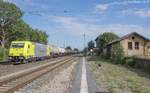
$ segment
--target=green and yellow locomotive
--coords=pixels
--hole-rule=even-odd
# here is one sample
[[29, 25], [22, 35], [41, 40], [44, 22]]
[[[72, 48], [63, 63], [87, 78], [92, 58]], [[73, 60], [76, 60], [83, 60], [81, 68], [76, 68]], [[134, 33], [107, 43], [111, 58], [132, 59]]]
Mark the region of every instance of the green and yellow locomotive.
[[9, 52], [9, 60], [16, 63], [21, 62], [28, 62], [32, 61], [39, 60], [43, 59], [48, 58], [52, 55], [50, 55], [51, 53], [51, 48], [47, 45], [42, 44], [28, 41], [13, 41], [11, 44]]

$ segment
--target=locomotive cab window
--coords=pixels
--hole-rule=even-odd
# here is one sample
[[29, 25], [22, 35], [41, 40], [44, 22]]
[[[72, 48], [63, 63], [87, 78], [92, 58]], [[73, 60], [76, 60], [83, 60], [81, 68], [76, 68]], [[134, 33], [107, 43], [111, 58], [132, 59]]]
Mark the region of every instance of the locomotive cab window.
[[24, 48], [24, 43], [14, 43], [10, 46], [13, 48]]

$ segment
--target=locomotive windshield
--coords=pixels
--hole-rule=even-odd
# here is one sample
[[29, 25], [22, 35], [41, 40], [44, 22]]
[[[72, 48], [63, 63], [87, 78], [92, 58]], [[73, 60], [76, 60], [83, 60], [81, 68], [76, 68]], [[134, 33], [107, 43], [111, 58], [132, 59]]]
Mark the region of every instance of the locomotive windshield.
[[13, 48], [23, 48], [24, 47], [24, 43], [14, 43], [10, 46]]

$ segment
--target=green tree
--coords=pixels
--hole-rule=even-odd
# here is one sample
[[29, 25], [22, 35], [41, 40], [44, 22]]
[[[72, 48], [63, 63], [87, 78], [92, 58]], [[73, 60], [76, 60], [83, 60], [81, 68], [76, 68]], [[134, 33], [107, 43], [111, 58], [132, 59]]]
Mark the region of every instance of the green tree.
[[0, 38], [0, 43], [2, 47], [5, 47], [9, 40], [15, 35], [12, 29], [11, 28], [19, 21], [22, 16], [22, 13], [20, 9], [15, 5], [11, 3], [5, 2], [2, 0], [0, 0], [0, 35], [1, 33]]
[[15, 40], [22, 41], [29, 40], [29, 38], [28, 33], [30, 29], [29, 25], [28, 25], [22, 20], [18, 20], [20, 21], [16, 22], [16, 24], [11, 27], [11, 31], [12, 30], [10, 34], [12, 36], [10, 37], [9, 38], [9, 39], [7, 43], [4, 45], [8, 48], [9, 47], [12, 40], [15, 41]]
[[119, 38], [115, 33], [111, 32], [106, 32], [102, 34], [101, 33], [98, 37], [98, 40], [96, 42], [97, 48], [99, 48], [99, 54], [102, 54], [103, 53], [103, 49], [105, 45], [114, 40]]
[[72, 49], [75, 51], [79, 51], [80, 50], [76, 48]]
[[6, 57], [8, 53], [8, 49], [7, 49], [10, 45], [11, 41], [19, 40], [23, 41], [27, 40], [30, 41], [37, 42], [45, 44], [47, 44], [48, 41], [47, 40], [48, 36], [47, 33], [42, 31], [38, 29], [34, 29], [31, 27], [25, 22], [21, 19], [21, 18], [23, 14], [21, 10], [14, 4], [0, 0], [0, 49], [1, 47], [0, 52], [0, 58], [6, 58]]
[[48, 34], [47, 33], [42, 31], [38, 29], [33, 29], [31, 30], [29, 36], [30, 34], [30, 41], [41, 43], [46, 44], [48, 43], [47, 38], [48, 38]]
[[88, 49], [89, 48], [85, 47], [82, 52], [84, 56], [86, 56], [88, 51]]
[[88, 42], [88, 49], [90, 52], [90, 49], [93, 49], [95, 44], [94, 41], [90, 40], [92, 41]]
[[75, 48], [72, 50], [77, 53], [79, 52], [79, 49]]
[[68, 46], [64, 49], [68, 50], [72, 50], [73, 49], [69, 46]]
[[112, 61], [117, 64], [123, 64], [124, 62], [124, 54], [123, 47], [119, 44], [121, 43], [119, 43], [115, 44], [113, 47], [112, 45], [111, 57]]

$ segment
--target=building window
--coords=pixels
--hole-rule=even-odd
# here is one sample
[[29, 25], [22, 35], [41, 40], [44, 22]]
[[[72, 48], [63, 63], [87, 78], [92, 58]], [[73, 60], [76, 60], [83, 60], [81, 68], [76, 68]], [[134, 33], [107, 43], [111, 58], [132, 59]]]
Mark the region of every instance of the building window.
[[132, 42], [128, 42], [128, 49], [132, 50]]
[[135, 42], [135, 49], [139, 49], [139, 42]]
[[134, 40], [135, 38], [133, 35], [132, 39]]

